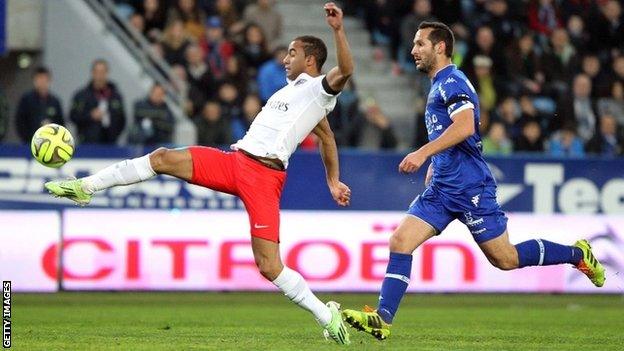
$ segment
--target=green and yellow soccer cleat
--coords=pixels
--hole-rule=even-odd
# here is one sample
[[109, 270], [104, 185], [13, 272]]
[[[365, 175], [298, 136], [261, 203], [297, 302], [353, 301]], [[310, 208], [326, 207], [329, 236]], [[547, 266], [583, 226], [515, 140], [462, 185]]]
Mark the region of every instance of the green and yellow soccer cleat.
[[44, 185], [48, 192], [56, 197], [64, 197], [69, 199], [75, 202], [79, 205], [84, 206], [88, 204], [91, 200], [92, 195], [85, 192], [82, 187], [82, 180], [78, 179], [71, 179], [73, 180], [59, 181], [52, 181], [48, 182]]
[[336, 302], [330, 300], [326, 305], [331, 310], [332, 318], [329, 324], [325, 326], [324, 333], [324, 337], [333, 339], [336, 343], [344, 345], [350, 344], [350, 340], [348, 330], [343, 322], [340, 310], [339, 311], [340, 305]]
[[605, 270], [601, 263], [594, 256], [591, 251], [591, 246], [587, 240], [579, 240], [573, 245], [578, 248], [583, 252], [583, 256], [576, 268], [585, 274], [591, 281], [596, 287], [601, 287], [604, 285], [605, 277]]
[[375, 310], [366, 305], [362, 311], [350, 310], [343, 310], [343, 315], [347, 323], [357, 330], [365, 332], [380, 340], [384, 340], [390, 336], [390, 325], [384, 322]]

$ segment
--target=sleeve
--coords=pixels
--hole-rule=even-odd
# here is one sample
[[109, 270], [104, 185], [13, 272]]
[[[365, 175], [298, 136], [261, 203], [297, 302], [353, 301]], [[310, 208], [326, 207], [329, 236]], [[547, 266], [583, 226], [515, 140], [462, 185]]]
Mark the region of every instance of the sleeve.
[[337, 97], [341, 92], [335, 91], [331, 88], [326, 80], [326, 75], [314, 79], [314, 84], [311, 85], [312, 89], [314, 90], [313, 93], [317, 97], [316, 101], [321, 107], [326, 109], [328, 113], [332, 111], [336, 104]]
[[461, 80], [457, 77], [450, 76], [441, 86], [440, 84], [441, 96], [443, 97], [447, 112], [450, 118], [458, 112], [468, 109], [474, 109], [476, 104], [473, 97], [476, 96], [476, 92], [470, 83], [466, 80]]

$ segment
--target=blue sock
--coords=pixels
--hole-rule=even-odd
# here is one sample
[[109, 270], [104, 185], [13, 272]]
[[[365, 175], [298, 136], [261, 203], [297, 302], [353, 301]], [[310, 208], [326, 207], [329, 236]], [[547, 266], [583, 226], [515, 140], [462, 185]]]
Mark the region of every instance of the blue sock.
[[553, 265], [567, 263], [577, 265], [582, 258], [582, 252], [578, 247], [563, 245], [540, 239], [535, 239], [520, 243], [515, 246], [518, 252], [519, 264], [519, 268], [529, 266]]
[[386, 323], [391, 324], [403, 296], [409, 284], [412, 261], [412, 255], [391, 252], [387, 268], [385, 277], [382, 284], [377, 312]]

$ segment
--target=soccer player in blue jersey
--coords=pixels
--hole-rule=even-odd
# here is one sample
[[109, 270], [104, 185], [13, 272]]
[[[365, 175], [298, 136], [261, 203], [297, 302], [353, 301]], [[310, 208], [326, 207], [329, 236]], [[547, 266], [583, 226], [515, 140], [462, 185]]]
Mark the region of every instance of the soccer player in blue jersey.
[[407, 155], [399, 165], [399, 172], [410, 173], [415, 172], [431, 157], [431, 162], [425, 178], [426, 189], [411, 204], [404, 219], [389, 240], [390, 258], [382, 285], [377, 310], [367, 308], [363, 311], [347, 310], [343, 311], [344, 318], [352, 327], [368, 333], [381, 340], [386, 339], [390, 334], [390, 326], [409, 283], [412, 261], [412, 254], [422, 243], [443, 231], [452, 220], [458, 219], [467, 226], [477, 243], [491, 264], [504, 271], [530, 266], [564, 264], [571, 264], [587, 275], [594, 285], [601, 287], [604, 283], [605, 277], [604, 268], [593, 256], [589, 243], [585, 240], [577, 241], [572, 247], [538, 239], [526, 241], [516, 245], [510, 243], [507, 228], [507, 218], [496, 201], [496, 183], [481, 153], [481, 139], [478, 129], [480, 114], [478, 97], [473, 86], [463, 73], [451, 63], [454, 39], [452, 32], [445, 24], [437, 22], [422, 22], [415, 36], [412, 54], [418, 69], [429, 76], [432, 83], [426, 106], [425, 119], [429, 142], [419, 149]]

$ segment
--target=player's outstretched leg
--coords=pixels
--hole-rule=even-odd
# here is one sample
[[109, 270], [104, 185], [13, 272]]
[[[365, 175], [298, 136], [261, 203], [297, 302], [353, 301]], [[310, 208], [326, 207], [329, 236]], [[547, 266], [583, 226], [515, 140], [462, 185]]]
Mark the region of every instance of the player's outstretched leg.
[[586, 240], [579, 240], [573, 246], [564, 245], [541, 239], [534, 239], [525, 241], [514, 246], [509, 243], [508, 233], [506, 231], [501, 235], [488, 241], [479, 244], [482, 250], [493, 265], [504, 270], [508, 270], [530, 266], [543, 266], [563, 264], [572, 264], [589, 278], [595, 286], [599, 287], [603, 286], [605, 279], [605, 272], [604, 268], [591, 252], [591, 247]]
[[190, 152], [186, 149], [172, 150], [160, 148], [149, 154], [138, 158], [122, 161], [105, 168], [90, 176], [79, 179], [46, 182], [44, 186], [54, 196], [67, 198], [81, 205], [87, 205], [94, 193], [115, 186], [128, 185], [144, 181], [152, 178], [158, 174], [167, 174], [188, 181], [192, 178], [192, 160]]
[[324, 336], [333, 339], [336, 343], [345, 345], [350, 343], [349, 334], [341, 316], [340, 307], [338, 303], [331, 301], [325, 304], [316, 297], [312, 292], [301, 274], [283, 265], [280, 258], [279, 251], [279, 243], [255, 237], [252, 237], [252, 245], [255, 261], [262, 275], [277, 287], [293, 302], [313, 314], [316, 320], [324, 329]]
[[366, 305], [362, 311], [344, 309], [343, 314], [346, 322], [356, 329], [367, 333], [380, 340], [386, 339], [390, 334], [390, 327], [397, 311], [401, 300], [409, 284], [412, 262], [412, 254], [415, 249], [435, 234], [435, 230], [428, 224], [419, 218], [412, 216], [407, 216], [391, 236], [389, 245], [390, 251], [390, 256], [386, 272], [380, 292], [378, 308], [374, 310]]

